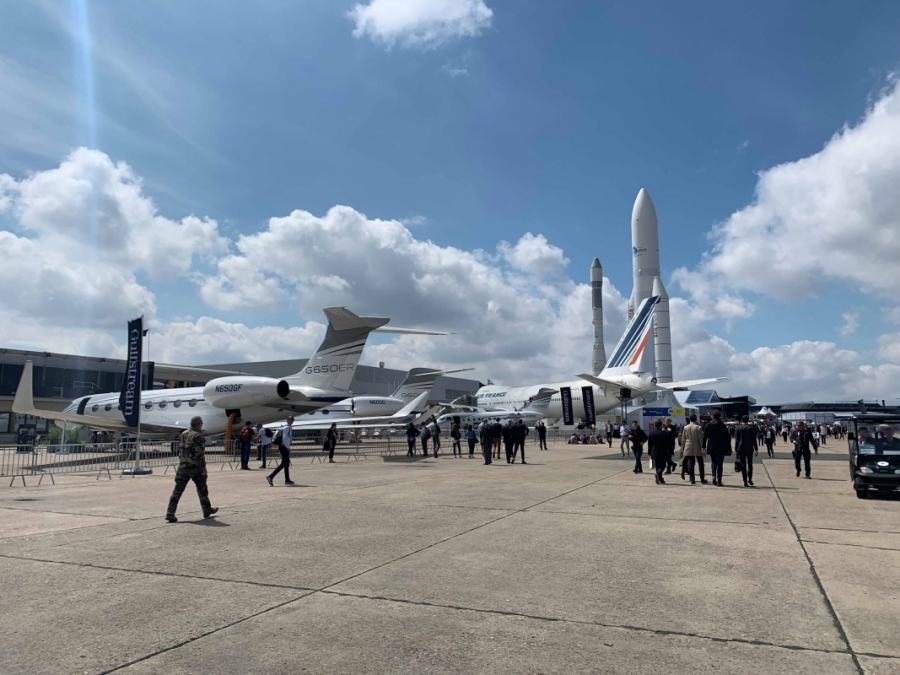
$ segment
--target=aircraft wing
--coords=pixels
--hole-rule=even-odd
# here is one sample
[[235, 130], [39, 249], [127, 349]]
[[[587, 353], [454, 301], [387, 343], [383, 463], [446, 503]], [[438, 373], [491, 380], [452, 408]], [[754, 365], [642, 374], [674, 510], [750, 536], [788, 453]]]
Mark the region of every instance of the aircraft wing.
[[668, 390], [683, 389], [694, 386], [724, 381], [730, 379], [727, 377], [719, 377], [717, 378], [713, 378], [690, 380], [665, 383], [658, 383], [655, 385], [659, 388]]
[[66, 422], [88, 427], [106, 430], [124, 430], [133, 429], [123, 420], [112, 420], [95, 416], [66, 413], [35, 408], [33, 397], [33, 361], [26, 361], [13, 403], [12, 409], [15, 414], [29, 415], [55, 421]]
[[390, 416], [356, 417], [327, 420], [320, 419], [307, 422], [295, 422], [293, 426], [295, 428], [322, 427], [326, 428], [330, 427], [331, 423], [337, 423], [339, 428], [354, 428], [361, 425], [372, 425], [382, 421], [386, 424], [397, 423], [414, 414], [418, 406], [424, 406], [427, 399], [430, 394], [430, 390], [422, 393], [415, 399], [399, 411]]

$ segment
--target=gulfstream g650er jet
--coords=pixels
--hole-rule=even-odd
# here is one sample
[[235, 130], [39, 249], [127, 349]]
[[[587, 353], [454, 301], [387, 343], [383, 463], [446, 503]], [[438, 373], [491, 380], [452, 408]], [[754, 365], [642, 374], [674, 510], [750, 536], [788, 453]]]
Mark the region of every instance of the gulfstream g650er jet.
[[628, 325], [605, 368], [598, 377], [581, 373], [578, 380], [513, 387], [493, 385], [480, 388], [477, 393], [478, 406], [489, 409], [516, 409], [526, 405], [543, 390], [551, 389], [556, 392], [551, 398], [546, 414], [547, 418], [559, 418], [563, 416], [560, 389], [567, 386], [571, 391], [574, 416], [584, 418], [583, 387], [591, 386], [596, 415], [615, 409], [623, 398], [630, 399], [658, 389], [676, 389], [723, 380], [728, 378], [717, 378], [665, 383], [656, 383], [653, 328], [653, 312], [660, 296], [652, 296], [644, 301]]
[[[141, 434], [172, 439], [189, 426], [191, 417], [198, 415], [204, 419], [203, 434], [214, 435], [224, 433], [230, 416], [236, 412], [240, 418], [264, 424], [284, 419], [288, 413], [303, 414], [343, 401], [353, 395], [349, 388], [368, 336], [372, 332], [439, 335], [443, 333], [385, 327], [390, 319], [358, 316], [342, 306], [324, 309], [328, 324], [324, 340], [301, 372], [280, 379], [252, 376], [231, 376], [214, 379], [202, 387], [143, 391], [141, 397]], [[13, 404], [14, 412], [101, 429], [133, 434], [138, 430], [125, 424], [119, 406], [119, 393], [94, 395], [74, 400], [62, 413], [34, 408], [32, 391], [32, 364], [29, 360], [26, 364]]]

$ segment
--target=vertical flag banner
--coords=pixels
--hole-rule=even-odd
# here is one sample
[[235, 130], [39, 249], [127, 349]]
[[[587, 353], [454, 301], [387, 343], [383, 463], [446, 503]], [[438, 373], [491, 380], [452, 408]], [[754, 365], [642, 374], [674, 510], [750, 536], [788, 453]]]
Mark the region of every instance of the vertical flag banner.
[[593, 393], [593, 387], [590, 386], [582, 387], [582, 397], [584, 408], [585, 417], [584, 418], [585, 423], [590, 426], [595, 426], [596, 420]]
[[561, 387], [560, 389], [563, 418], [564, 425], [574, 425], [574, 418], [572, 401], [571, 388], [569, 387]]
[[125, 421], [130, 427], [138, 427], [140, 422], [142, 359], [143, 325], [143, 316], [128, 322], [128, 351], [126, 372], [119, 401], [121, 410]]

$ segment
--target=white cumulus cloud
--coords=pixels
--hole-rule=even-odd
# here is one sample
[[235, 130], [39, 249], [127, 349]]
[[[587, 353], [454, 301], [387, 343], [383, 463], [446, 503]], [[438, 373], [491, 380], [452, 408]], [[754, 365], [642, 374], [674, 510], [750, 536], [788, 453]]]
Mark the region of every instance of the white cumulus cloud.
[[867, 111], [862, 120], [832, 136], [821, 151], [809, 157], [770, 168], [759, 175], [754, 202], [728, 218], [710, 233], [715, 246], [705, 257], [697, 272], [710, 283], [738, 290], [749, 290], [783, 300], [800, 301], [816, 294], [826, 281], [836, 281], [874, 293], [888, 295], [900, 285], [900, 190], [895, 189], [900, 182], [900, 85], [895, 81]]
[[[561, 367], [584, 369], [589, 362], [591, 338], [589, 286], [576, 284], [563, 274], [568, 261], [561, 250], [542, 235], [526, 234], [515, 243], [500, 242], [496, 253], [472, 252], [419, 239], [401, 221], [373, 219], [347, 206], [335, 206], [321, 217], [302, 210], [270, 220], [265, 231], [240, 237], [236, 243], [237, 253], [222, 259], [216, 273], [202, 281], [201, 296], [212, 306], [229, 310], [259, 308], [263, 297], [277, 297], [289, 307], [301, 306], [304, 316], [314, 316], [324, 306], [344, 305], [369, 315], [389, 316], [395, 325], [424, 327], [458, 333], [454, 336], [436, 338], [408, 337], [367, 350], [366, 358], [373, 362], [384, 360], [392, 364], [478, 365], [485, 378], [548, 376]], [[624, 301], [609, 281], [604, 285], [612, 345], [624, 326]], [[261, 258], [268, 262], [262, 273], [247, 273], [250, 266]], [[267, 296], [260, 296], [261, 287], [275, 289]], [[585, 347], [573, 348], [582, 339]]]
[[0, 230], [0, 247], [4, 252], [4, 263], [0, 270], [0, 309], [37, 319], [47, 318], [64, 325], [79, 325], [87, 328], [113, 325], [140, 313], [154, 314], [156, 305], [154, 293], [136, 279], [138, 271], [159, 282], [188, 274], [197, 258], [217, 256], [227, 251], [228, 241], [219, 235], [216, 221], [189, 216], [177, 222], [159, 215], [152, 200], [143, 194], [141, 181], [126, 163], [115, 163], [103, 152], [81, 148], [71, 153], [57, 168], [36, 172], [20, 180], [5, 174], [0, 175], [0, 207], [13, 224], [11, 230]]
[[347, 13], [355, 25], [353, 35], [358, 38], [366, 37], [389, 46], [399, 43], [404, 46], [427, 49], [435, 47], [451, 39], [477, 36], [492, 24], [493, 11], [481, 0], [371, 0], [366, 4], [357, 4]]

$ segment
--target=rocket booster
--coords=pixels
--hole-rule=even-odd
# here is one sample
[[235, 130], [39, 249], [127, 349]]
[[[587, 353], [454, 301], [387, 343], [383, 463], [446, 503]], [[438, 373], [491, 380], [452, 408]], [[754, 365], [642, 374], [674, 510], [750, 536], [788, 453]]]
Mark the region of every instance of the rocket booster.
[[639, 307], [644, 300], [652, 295], [653, 281], [660, 273], [658, 234], [658, 222], [655, 207], [646, 189], [642, 188], [638, 194], [633, 207], [632, 218], [633, 291], [631, 300], [633, 307]]
[[669, 298], [659, 275], [653, 278], [652, 291], [653, 296], [660, 296], [654, 311], [655, 331], [655, 352], [657, 381], [661, 383], [673, 382], [671, 340], [669, 306]]
[[602, 267], [598, 258], [594, 258], [590, 271], [592, 300], [593, 345], [592, 354], [592, 372], [595, 376], [601, 373], [607, 362], [603, 337], [603, 323], [602, 292], [603, 274]]

